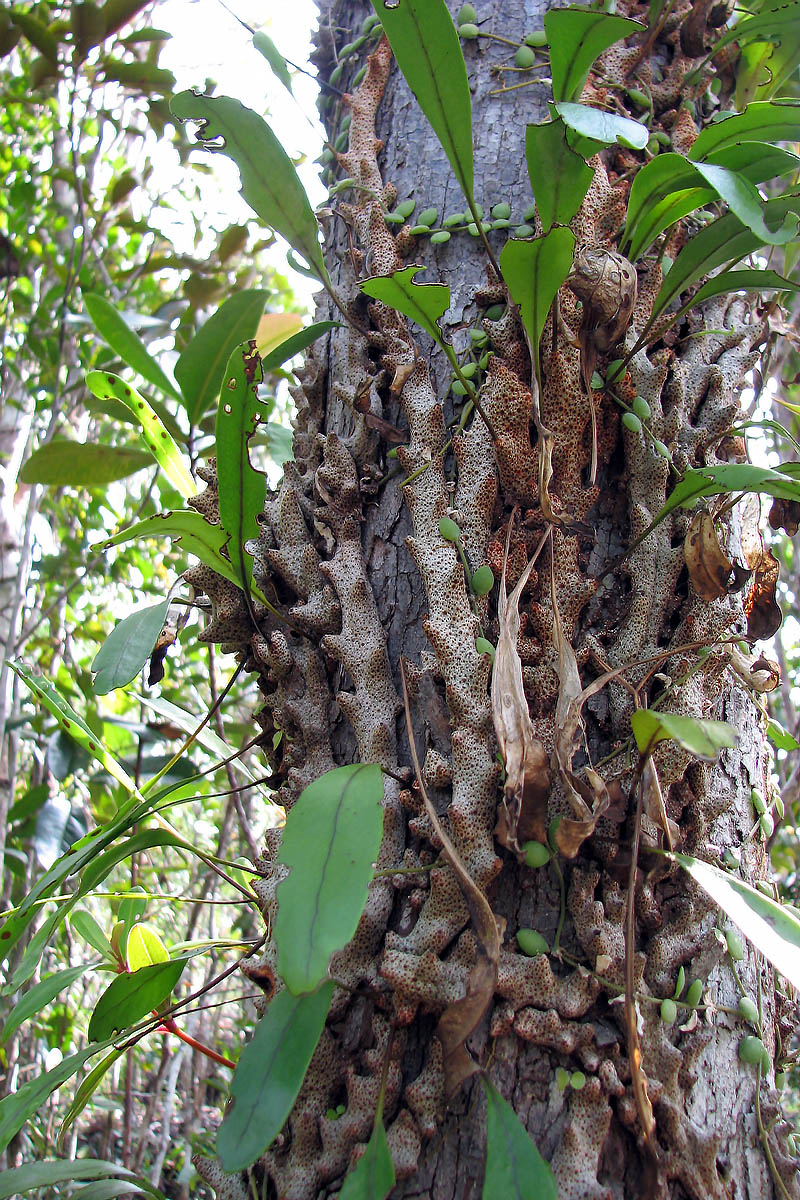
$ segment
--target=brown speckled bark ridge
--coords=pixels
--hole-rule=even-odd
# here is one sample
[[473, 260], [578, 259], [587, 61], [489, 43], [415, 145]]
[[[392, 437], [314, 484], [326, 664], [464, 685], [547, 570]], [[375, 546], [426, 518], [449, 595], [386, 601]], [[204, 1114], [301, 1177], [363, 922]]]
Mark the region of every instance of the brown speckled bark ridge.
[[[488, 561], [499, 575], [508, 521], [520, 505], [508, 560], [511, 587], [543, 531], [528, 354], [513, 311], [483, 317], [503, 297], [475, 239], [457, 232], [444, 247], [387, 224], [382, 210], [410, 197], [444, 215], [465, 206], [448, 164], [383, 43], [371, 42], [369, 59], [349, 58], [341, 83], [368, 68], [352, 97], [326, 107], [332, 141], [346, 112], [351, 128], [333, 175], [360, 184], [332, 201], [325, 252], [336, 290], [358, 321], [311, 350], [296, 393], [295, 462], [266, 504], [255, 577], [289, 611], [291, 630], [265, 616], [254, 633], [233, 588], [199, 568], [191, 580], [214, 601], [208, 637], [238, 645], [265, 696], [259, 719], [269, 750], [275, 729], [284, 735], [271, 761], [287, 808], [307, 784], [337, 762], [372, 760], [401, 775], [410, 762], [398, 698], [399, 660], [405, 658], [425, 781], [461, 859], [505, 928], [494, 1001], [468, 1047], [512, 1104], [556, 1174], [561, 1200], [724, 1200], [770, 1200], [774, 1188], [753, 1117], [756, 1075], [736, 1059], [742, 1024], [712, 1009], [669, 1026], [659, 1019], [659, 1001], [672, 994], [681, 965], [715, 1006], [735, 1008], [739, 993], [720, 946], [718, 912], [688, 880], [649, 851], [660, 842], [659, 827], [646, 819], [636, 898], [635, 976], [643, 1060], [655, 1117], [655, 1167], [643, 1155], [623, 1019], [625, 902], [631, 830], [630, 687], [610, 683], [585, 705], [586, 752], [617, 800], [572, 861], [563, 861], [564, 912], [555, 868], [528, 869], [500, 848], [493, 837], [501, 783], [489, 699], [490, 658], [476, 649], [476, 635], [497, 636], [495, 596], [471, 602], [461, 558], [438, 530], [443, 515], [457, 519], [471, 570]], [[579, 302], [567, 286], [560, 293], [561, 322], [548, 322], [542, 342], [541, 418], [555, 438], [550, 496], [564, 519], [522, 597], [519, 648], [535, 734], [552, 753], [559, 674], [553, 599], [585, 685], [614, 667], [651, 702], [666, 685], [671, 712], [730, 720], [742, 738], [711, 767], [668, 743], [654, 756], [668, 811], [686, 851], [712, 862], [729, 846], [741, 847], [744, 877], [764, 877], [764, 841], [750, 838], [749, 789], [764, 784], [769, 765], [757, 710], [716, 640], [743, 628], [740, 597], [702, 602], [686, 579], [682, 547], [689, 517], [672, 513], [610, 576], [606, 570], [661, 509], [676, 477], [649, 438], [622, 428], [611, 396], [595, 392], [599, 472], [590, 483], [591, 412], [581, 377]], [[387, 777], [381, 867], [427, 868], [375, 881], [356, 938], [332, 963], [340, 990], [287, 1128], [254, 1172], [288, 1200], [333, 1196], [370, 1135], [383, 1061], [390, 1056], [384, 1117], [398, 1181], [392, 1198], [472, 1200], [482, 1193], [486, 1115], [479, 1089], [467, 1087], [445, 1108], [441, 1048], [433, 1033], [442, 1010], [464, 994], [476, 951], [469, 914], [452, 871], [434, 863], [440, 846], [416, 790]], [[676, 469], [730, 460], [741, 448], [726, 434], [767, 331], [743, 299], [721, 297], [690, 316], [680, 332], [633, 356], [619, 394], [648, 400], [652, 434], [669, 447]], [[525, 166], [524, 124], [548, 117], [543, 83], [497, 95], [496, 67], [510, 60], [500, 42], [464, 43], [474, 109], [477, 199], [485, 209], [506, 200], [517, 223], [532, 199]], [[452, 303], [442, 325], [459, 354], [468, 346], [468, 326], [485, 330], [494, 353], [480, 391], [497, 440], [477, 416], [447, 444], [454, 416], [449, 367], [425, 335], [380, 303], [365, 304], [356, 284], [414, 262], [452, 287]], [[653, 124], [685, 155], [697, 130], [686, 108], [678, 109], [689, 67], [677, 41], [688, 4], [681, 0], [635, 80], [654, 96]], [[572, 227], [579, 246], [615, 251], [637, 157], [617, 147], [592, 160], [594, 180]], [[324, 77], [371, 9], [359, 0], [324, 0], [317, 58]], [[766, 964], [749, 948], [739, 974], [762, 1002], [769, 1055], [793, 1030]], [[609, 50], [583, 97], [600, 108], [619, 104], [639, 49], [625, 45]], [[515, 38], [543, 26], [543, 4], [487, 0], [478, 5], [482, 30]], [[790, 1196], [799, 1194], [770, 1070], [760, 1090], [774, 1158]], [[632, 348], [660, 286], [660, 265], [652, 258], [637, 262], [638, 297], [626, 343]], [[272, 832], [258, 892], [269, 920], [280, 875], [270, 863], [280, 834]], [[525, 957], [513, 937], [518, 928], [537, 928], [562, 953]], [[369, 415], [405, 430], [396, 468]], [[242, 1200], [241, 1182], [200, 1164], [220, 1198]], [[572, 812], [556, 770], [548, 816]], [[585, 1086], [558, 1087], [557, 1068], [584, 1074]], [[620, 0], [618, 11], [647, 20], [648, 4]], [[215, 477], [210, 469], [204, 510], [215, 511]], [[669, 239], [673, 255], [687, 232], [680, 225]]]

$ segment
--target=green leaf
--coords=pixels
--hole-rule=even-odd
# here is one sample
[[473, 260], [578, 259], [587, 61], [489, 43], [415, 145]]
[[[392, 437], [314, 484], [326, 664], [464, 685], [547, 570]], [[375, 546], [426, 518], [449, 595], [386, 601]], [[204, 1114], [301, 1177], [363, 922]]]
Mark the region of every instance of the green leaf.
[[27, 991], [15, 1004], [0, 1033], [0, 1042], [4, 1042], [26, 1021], [44, 1008], [62, 991], [76, 979], [87, 973], [86, 964], [81, 965], [63, 970], [47, 976]]
[[694, 164], [697, 171], [728, 206], [731, 212], [758, 237], [764, 245], [781, 245], [797, 236], [798, 223], [791, 213], [787, 215], [780, 229], [773, 231], [765, 223], [761, 197], [754, 185], [740, 175], [723, 167], [707, 162], [699, 162]]
[[141, 1185], [144, 1181], [140, 1180], [139, 1184], [133, 1184], [129, 1181], [123, 1180], [99, 1180], [84, 1185], [73, 1193], [74, 1200], [115, 1200], [119, 1197], [123, 1197], [127, 1200], [129, 1196], [146, 1195], [153, 1195], [152, 1191], [145, 1192]]
[[564, 9], [552, 9], [545, 14], [544, 25], [549, 47], [554, 98], [556, 102], [578, 100], [592, 65], [599, 55], [615, 43], [645, 29], [640, 22], [579, 6], [572, 6]]
[[65, 1134], [83, 1110], [104, 1076], [110, 1068], [126, 1051], [115, 1047], [88, 1072], [81, 1081], [65, 1114], [58, 1132], [57, 1145], [62, 1143]]
[[650, 136], [647, 127], [638, 121], [600, 110], [583, 104], [567, 102], [558, 102], [554, 106], [566, 125], [584, 138], [605, 144], [610, 144], [621, 140], [637, 149], [642, 149], [646, 146]]
[[250, 290], [237, 292], [230, 296], [200, 328], [179, 357], [175, 367], [175, 374], [183, 393], [185, 407], [192, 425], [196, 425], [217, 400], [222, 385], [226, 364], [235, 347], [245, 340], [255, 337], [259, 320], [269, 295], [266, 291]]
[[169, 597], [158, 604], [137, 610], [117, 624], [105, 641], [92, 662], [91, 670], [97, 673], [93, 682], [94, 694], [104, 695], [131, 682], [139, 673], [151, 654], [164, 625], [170, 602]]
[[89, 1041], [102, 1041], [126, 1029], [159, 1007], [171, 993], [189, 960], [188, 955], [165, 962], [154, 963], [133, 972], [118, 975], [100, 997], [93, 1011], [88, 1028]]
[[[77, 1073], [88, 1059], [101, 1050], [109, 1048], [105, 1045], [89, 1046], [66, 1057], [55, 1067], [49, 1071], [35, 1074], [15, 1092], [7, 1095], [0, 1101], [0, 1153], [2, 1153], [31, 1116], [41, 1108], [51, 1093]], [[19, 1194], [19, 1176], [14, 1177], [14, 1170], [6, 1170], [0, 1177], [0, 1200], [9, 1200]], [[42, 1164], [28, 1163], [26, 1167], [31, 1168]], [[62, 1168], [70, 1165], [74, 1168], [79, 1165], [61, 1163]], [[15, 1170], [25, 1171], [25, 1167]]]
[[800, 167], [800, 157], [790, 151], [761, 142], [742, 141], [711, 152], [706, 157], [706, 161], [739, 173], [754, 185], [785, 175], [796, 173]]
[[182, 121], [192, 120], [200, 123], [196, 139], [212, 152], [223, 152], [235, 162], [240, 171], [242, 196], [264, 222], [285, 238], [325, 283], [328, 277], [320, 246], [317, 220], [292, 162], [267, 124], [260, 116], [230, 97], [199, 95], [192, 91], [184, 91], [172, 98], [170, 105], [173, 115]]
[[543, 228], [546, 232], [554, 224], [567, 225], [576, 214], [595, 174], [581, 156], [568, 146], [563, 120], [540, 123], [526, 126], [526, 156], [528, 171]]
[[741, 142], [753, 142], [800, 141], [800, 102], [793, 100], [754, 101], [742, 112], [706, 126], [698, 135], [689, 153], [691, 159], [697, 161], [708, 158], [711, 154]]
[[460, 42], [451, 16], [443, 0], [401, 0], [390, 5], [383, 0], [372, 0], [373, 8], [379, 17], [399, 68], [440, 142], [467, 199], [472, 201], [474, 184], [471, 100], [466, 69]]
[[796, 291], [800, 290], [800, 284], [787, 279], [771, 270], [749, 269], [744, 269], [724, 271], [714, 276], [704, 285], [674, 314], [673, 323], [677, 322], [691, 309], [720, 294], [733, 294], [739, 291], [746, 292], [777, 290]]
[[185, 499], [195, 496], [198, 490], [179, 448], [159, 416], [145, 398], [134, 388], [119, 377], [110, 373], [95, 371], [87, 374], [86, 383], [93, 395], [102, 400], [117, 400], [126, 406], [135, 416], [141, 425], [145, 442], [167, 478]]
[[108, 300], [98, 294], [84, 293], [83, 298], [85, 306], [98, 333], [125, 364], [158, 389], [177, 399], [181, 398], [177, 387], [151, 355], [142, 341]]
[[743, 16], [717, 40], [705, 61], [714, 56], [726, 46], [735, 42], [742, 46], [752, 41], [796, 40], [800, 33], [800, 9], [795, 0], [767, 0], [761, 7], [761, 11], [750, 16]]
[[331, 980], [311, 995], [295, 997], [285, 988], [273, 998], [255, 1029], [253, 1037], [242, 1051], [231, 1085], [232, 1108], [223, 1121], [217, 1136], [217, 1151], [224, 1170], [230, 1173], [246, 1169], [266, 1150], [283, 1127], [299, 1091], [312, 1056], [323, 1030], [334, 986]]
[[558, 1189], [550, 1165], [544, 1160], [511, 1106], [501, 1095], [487, 1077], [483, 1075], [482, 1080], [487, 1100], [487, 1138], [486, 1163], [482, 1200], [543, 1200], [558, 1200]]
[[800, 742], [774, 718], [768, 718], [766, 730], [769, 739], [776, 748], [788, 751], [794, 751], [800, 749]]
[[278, 910], [273, 931], [277, 947], [277, 970], [293, 994], [311, 992], [326, 975], [331, 954], [346, 945], [355, 932], [365, 904], [383, 829], [383, 783], [378, 764], [354, 764], [331, 769], [305, 788], [288, 814], [277, 861], [290, 869], [289, 875], [277, 887]]
[[676, 484], [665, 505], [656, 516], [654, 525], [660, 522], [668, 513], [681, 506], [690, 506], [693, 501], [701, 497], [736, 492], [766, 493], [776, 498], [800, 502], [800, 484], [790, 479], [786, 474], [749, 464], [718, 464], [713, 466], [687, 470], [683, 478]]
[[353, 1171], [348, 1174], [339, 1194], [339, 1200], [384, 1200], [393, 1187], [396, 1180], [394, 1168], [381, 1113], [379, 1113], [364, 1154], [358, 1161]]
[[276, 422], [271, 421], [264, 424], [261, 431], [262, 435], [266, 438], [268, 453], [272, 461], [280, 465], [293, 459], [293, 434], [292, 430]]
[[743, 932], [748, 939], [795, 988], [800, 987], [800, 921], [787, 909], [753, 888], [735, 875], [726, 873], [711, 865], [687, 855], [675, 853], [667, 856], [683, 867]]
[[450, 287], [441, 283], [419, 284], [413, 282], [416, 274], [426, 268], [418, 266], [409, 266], [385, 276], [375, 276], [361, 282], [359, 286], [363, 293], [395, 309], [425, 329], [438, 345], [443, 345], [443, 335], [437, 323], [450, 306]]
[[96, 920], [87, 912], [82, 910], [71, 914], [70, 919], [70, 925], [73, 931], [106, 959], [110, 961], [114, 960], [113, 950], [108, 939]]
[[324, 335], [334, 328], [341, 328], [341, 322], [331, 321], [326, 320], [309, 326], [288, 337], [262, 358], [262, 368], [265, 372], [274, 370], [290, 359], [299, 354], [320, 337]]
[[226, 549], [240, 587], [249, 595], [253, 559], [245, 550], [245, 542], [259, 537], [260, 527], [257, 519], [263, 509], [266, 496], [266, 477], [252, 467], [249, 457], [249, 441], [264, 415], [264, 405], [258, 398], [256, 374], [260, 377], [260, 358], [246, 341], [234, 350], [228, 362], [220, 395], [216, 423], [216, 448], [220, 523], [229, 536]]
[[253, 36], [253, 46], [267, 61], [274, 74], [287, 90], [292, 94], [292, 79], [285, 59], [280, 53], [272, 39], [262, 31], [258, 31]]
[[[127, 966], [132, 973], [154, 964], [161, 964], [169, 962], [170, 956], [168, 951], [157, 932], [145, 924], [135, 923], [130, 930], [126, 941], [125, 952]], [[119, 920], [126, 921], [121, 904]]]
[[152, 466], [152, 455], [134, 446], [112, 446], [93, 443], [81, 443], [59, 438], [39, 447], [24, 464], [19, 476], [22, 483], [75, 487], [101, 487]]
[[[114, 1175], [126, 1181], [129, 1187], [135, 1185], [136, 1189], [159, 1200], [163, 1200], [163, 1192], [124, 1167], [112, 1162], [92, 1159], [68, 1160], [59, 1159], [27, 1163], [20, 1167], [5, 1170], [0, 1178], [0, 1200], [13, 1200], [22, 1193], [41, 1188], [52, 1188], [61, 1183], [83, 1180], [100, 1180]], [[75, 1194], [84, 1195], [83, 1191]]]
[[539, 343], [550, 308], [557, 293], [572, 268], [575, 240], [573, 233], [567, 228], [555, 227], [543, 237], [530, 240], [508, 240], [500, 255], [500, 264], [504, 279], [515, 302], [519, 307], [523, 323], [530, 342], [537, 380], [541, 381]]
[[735, 747], [739, 738], [735, 729], [727, 722], [689, 717], [650, 709], [639, 709], [631, 716], [631, 725], [638, 748], [641, 754], [649, 753], [662, 741], [673, 740], [696, 757], [713, 762], [721, 749]]

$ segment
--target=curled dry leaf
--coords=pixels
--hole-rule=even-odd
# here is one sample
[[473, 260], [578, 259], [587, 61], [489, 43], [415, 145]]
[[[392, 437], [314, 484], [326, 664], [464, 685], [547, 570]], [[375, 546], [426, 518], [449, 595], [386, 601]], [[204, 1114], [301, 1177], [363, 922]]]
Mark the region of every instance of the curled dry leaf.
[[684, 557], [692, 585], [702, 600], [710, 602], [726, 595], [732, 570], [732, 562], [720, 546], [713, 518], [707, 513], [698, 512], [692, 518], [684, 545]]
[[734, 643], [730, 643], [724, 649], [732, 669], [742, 682], [753, 691], [759, 693], [766, 693], [772, 691], [780, 685], [780, 668], [777, 662], [761, 655], [756, 659], [752, 659], [746, 654]]
[[673, 851], [675, 844], [675, 836], [677, 829], [674, 822], [670, 821], [667, 814], [659, 778], [651, 754], [646, 760], [642, 770], [641, 784], [643, 797], [643, 812], [663, 833], [668, 851]]
[[550, 534], [549, 530], [544, 533], [531, 559], [527, 564], [510, 596], [506, 592], [506, 570], [514, 511], [507, 532], [499, 601], [499, 632], [491, 683], [491, 697], [494, 726], [506, 772], [503, 801], [498, 817], [496, 838], [522, 861], [521, 841], [533, 840], [547, 842], [547, 804], [551, 780], [547, 755], [544, 746], [534, 735], [524, 688], [521, 661], [516, 647], [520, 626], [519, 601], [537, 558]]
[[775, 530], [782, 529], [790, 536], [794, 536], [800, 526], [800, 502], [776, 498], [773, 501], [768, 518], [771, 528]]
[[747, 620], [747, 632], [749, 637], [758, 640], [766, 640], [773, 636], [780, 626], [783, 619], [781, 610], [776, 600], [776, 590], [779, 574], [779, 563], [770, 550], [764, 548], [760, 559], [755, 569], [751, 586], [745, 598], [744, 609]]

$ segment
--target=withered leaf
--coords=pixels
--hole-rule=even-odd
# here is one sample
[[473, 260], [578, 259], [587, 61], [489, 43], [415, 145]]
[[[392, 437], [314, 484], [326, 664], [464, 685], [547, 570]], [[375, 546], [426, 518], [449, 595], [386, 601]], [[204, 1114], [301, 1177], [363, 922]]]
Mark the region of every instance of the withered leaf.
[[713, 519], [708, 513], [697, 512], [692, 518], [684, 545], [684, 557], [694, 589], [704, 601], [711, 602], [724, 596], [727, 592], [732, 569], [732, 563], [720, 546]]
[[755, 569], [752, 584], [744, 600], [744, 609], [747, 620], [747, 636], [757, 640], [766, 640], [773, 636], [780, 626], [783, 619], [781, 610], [776, 600], [776, 590], [779, 574], [779, 563], [770, 550], [765, 548]]
[[773, 501], [768, 518], [771, 528], [776, 530], [781, 528], [790, 536], [794, 536], [800, 526], [800, 502], [775, 498]]

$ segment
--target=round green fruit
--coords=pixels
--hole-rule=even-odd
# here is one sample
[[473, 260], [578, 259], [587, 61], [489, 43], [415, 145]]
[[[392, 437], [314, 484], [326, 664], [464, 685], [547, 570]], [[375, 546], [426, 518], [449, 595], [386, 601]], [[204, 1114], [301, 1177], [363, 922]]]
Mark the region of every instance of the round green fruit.
[[440, 519], [439, 526], [439, 530], [440, 534], [444, 540], [454, 543], [459, 541], [461, 535], [457, 522], [446, 516]]
[[473, 573], [471, 582], [472, 590], [475, 595], [482, 596], [488, 595], [491, 591], [494, 585], [495, 580], [491, 568], [485, 563]]
[[515, 63], [518, 68], [526, 70], [532, 68], [535, 64], [536, 58], [534, 50], [527, 45], [523, 45], [516, 51], [515, 58]]
[[677, 1017], [677, 1006], [675, 1002], [672, 998], [665, 998], [662, 1002], [660, 1008], [660, 1018], [666, 1024], [673, 1024]]
[[549, 952], [549, 947], [547, 941], [538, 931], [530, 929], [521, 929], [517, 931], [516, 938], [518, 944], [522, 952], [527, 956], [532, 957], [541, 954], [545, 954]]
[[541, 843], [536, 841], [530, 841], [523, 844], [522, 848], [525, 853], [525, 862], [527, 866], [534, 869], [542, 867], [549, 861], [551, 856], [548, 847]]

